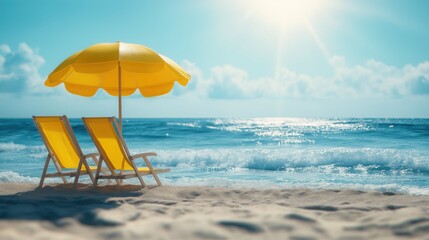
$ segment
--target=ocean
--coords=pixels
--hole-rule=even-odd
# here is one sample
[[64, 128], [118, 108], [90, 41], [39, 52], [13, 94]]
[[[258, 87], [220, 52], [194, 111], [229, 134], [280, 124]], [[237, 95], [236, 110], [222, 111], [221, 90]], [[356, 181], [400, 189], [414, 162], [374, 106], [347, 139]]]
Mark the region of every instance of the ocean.
[[[209, 118], [184, 119], [164, 118], [158, 119], [149, 119], [124, 119], [123, 134], [132, 154], [147, 151], [155, 151], [159, 156], [150, 158], [154, 166], [171, 168], [171, 172], [159, 175], [164, 184], [182, 186], [246, 187], [255, 188], [325, 188], [387, 191], [419, 195], [429, 195], [429, 119], [371, 119], [351, 118], [347, 119], [299, 118]], [[31, 119], [0, 119], [0, 182], [39, 182], [47, 151]], [[80, 119], [71, 119], [71, 124], [84, 153], [94, 152], [95, 148], [88, 135]], [[86, 176], [82, 181], [90, 182]], [[47, 182], [60, 181], [56, 179]], [[54, 169], [51, 163], [50, 170]], [[127, 180], [131, 183], [136, 180]], [[150, 177], [145, 177], [151, 182]]]

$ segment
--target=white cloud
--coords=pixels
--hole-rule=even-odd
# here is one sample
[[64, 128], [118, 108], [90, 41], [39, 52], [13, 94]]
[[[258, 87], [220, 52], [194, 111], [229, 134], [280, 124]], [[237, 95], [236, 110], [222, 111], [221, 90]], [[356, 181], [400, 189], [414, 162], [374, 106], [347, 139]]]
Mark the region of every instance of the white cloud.
[[[209, 74], [204, 74], [195, 63], [187, 60], [183, 61], [181, 65], [191, 74], [192, 78], [187, 87], [176, 86], [173, 91], [174, 95], [190, 94], [201, 98], [224, 99], [286, 98], [293, 99], [331, 99], [340, 98], [355, 99], [373, 97], [399, 98], [414, 95], [424, 95], [429, 96], [429, 61], [423, 62], [416, 65], [406, 65], [402, 67], [392, 66], [376, 60], [369, 60], [362, 64], [349, 66], [344, 57], [334, 56], [329, 60], [333, 73], [330, 77], [309, 75], [292, 71], [286, 68], [282, 68], [277, 78], [268, 76], [256, 78], [252, 76], [245, 70], [229, 65], [216, 66], [212, 68]], [[31, 94], [35, 95], [53, 91], [43, 86], [44, 78], [39, 74], [39, 69], [45, 62], [44, 58], [25, 43], [21, 43], [16, 50], [12, 49], [7, 45], [0, 45], [0, 94]]]
[[0, 53], [3, 54], [7, 54], [11, 52], [11, 50], [9, 46], [5, 44], [1, 44], [3, 45], [0, 45]]
[[369, 60], [363, 64], [351, 66], [348, 65], [343, 57], [335, 56], [329, 60], [334, 73], [328, 77], [316, 76], [294, 72], [286, 68], [282, 69], [277, 79], [273, 77], [252, 78], [245, 70], [228, 65], [212, 67], [209, 77], [204, 76], [202, 72], [195, 64], [188, 62], [182, 66], [191, 74], [194, 87], [181, 93], [196, 94], [206, 97], [219, 99], [248, 98], [280, 98], [313, 99], [345, 98], [352, 99], [375, 97], [399, 98], [414, 95], [429, 95], [429, 62], [423, 62], [416, 65], [406, 65], [400, 68], [374, 60]]
[[39, 69], [45, 62], [44, 58], [41, 56], [25, 43], [21, 43], [16, 50], [11, 49], [7, 44], [0, 45], [0, 93], [17, 94], [29, 93], [32, 94], [38, 94], [50, 91], [43, 86], [44, 78], [40, 77]]

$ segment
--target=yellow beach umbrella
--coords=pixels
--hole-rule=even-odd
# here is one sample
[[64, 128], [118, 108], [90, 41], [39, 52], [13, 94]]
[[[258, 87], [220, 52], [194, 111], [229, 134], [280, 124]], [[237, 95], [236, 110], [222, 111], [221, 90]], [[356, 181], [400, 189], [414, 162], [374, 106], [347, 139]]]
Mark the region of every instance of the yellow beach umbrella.
[[158, 96], [170, 92], [176, 81], [183, 86], [186, 86], [191, 76], [172, 60], [142, 45], [119, 42], [115, 43], [104, 43], [96, 44], [74, 54], [62, 62], [49, 76], [45, 83], [46, 86], [53, 87], [63, 83], [66, 89], [71, 93], [87, 97], [93, 96], [99, 88], [103, 89], [112, 96], [118, 96], [119, 127], [119, 131], [122, 132], [122, 96], [127, 96], [132, 94], [138, 89], [143, 96], [148, 97]]

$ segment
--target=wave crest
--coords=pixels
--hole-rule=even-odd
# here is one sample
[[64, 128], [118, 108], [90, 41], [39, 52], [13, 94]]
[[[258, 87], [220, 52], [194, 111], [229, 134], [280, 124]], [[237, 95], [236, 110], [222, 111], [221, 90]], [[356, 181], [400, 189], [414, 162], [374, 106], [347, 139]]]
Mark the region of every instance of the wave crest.
[[20, 151], [28, 148], [27, 147], [27, 146], [20, 144], [16, 144], [13, 142], [8, 142], [6, 143], [0, 143], [0, 152], [12, 151], [17, 152], [15, 151]]
[[21, 176], [19, 173], [11, 171], [8, 171], [4, 172], [0, 172], [0, 183], [38, 183], [40, 180], [40, 178], [33, 177]]
[[429, 173], [429, 162], [427, 158], [428, 152], [424, 151], [414, 150], [383, 149], [373, 148], [337, 148], [315, 149], [254, 149], [199, 149], [157, 150], [158, 157], [154, 159], [154, 163], [166, 166], [188, 166], [200, 168], [230, 169], [239, 168], [258, 170], [269, 170], [273, 171], [282, 170], [301, 169], [325, 166], [334, 166], [337, 170], [343, 167], [362, 172], [374, 171], [387, 172], [400, 172]]

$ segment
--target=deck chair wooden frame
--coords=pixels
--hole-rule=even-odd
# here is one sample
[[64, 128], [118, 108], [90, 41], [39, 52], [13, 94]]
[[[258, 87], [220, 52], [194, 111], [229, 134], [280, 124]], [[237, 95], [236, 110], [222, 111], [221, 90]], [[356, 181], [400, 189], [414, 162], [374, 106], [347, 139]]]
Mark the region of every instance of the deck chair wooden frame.
[[[119, 127], [118, 123], [114, 117], [99, 117], [97, 118], [82, 118], [83, 123], [97, 148], [99, 152], [100, 156], [94, 182], [94, 186], [97, 186], [98, 180], [101, 179], [118, 179], [122, 182], [123, 179], [133, 178], [137, 177], [143, 188], [147, 187], [143, 179], [143, 176], [152, 175], [156, 182], [158, 186], [163, 186], [157, 174], [160, 173], [169, 172], [171, 169], [154, 169], [148, 158], [150, 156], [157, 156], [156, 152], [149, 152], [131, 155], [125, 142], [123, 138], [118, 132]], [[88, 122], [94, 119], [107, 120], [113, 128], [115, 138], [120, 142], [120, 146], [125, 154], [125, 159], [132, 168], [132, 170], [125, 171], [121, 169], [115, 169], [114, 165], [101, 144], [97, 140], [97, 136], [95, 135]], [[144, 171], [139, 171], [134, 162], [134, 160], [139, 159], [139, 157], [143, 159], [148, 169]], [[106, 175], [101, 175], [102, 172], [100, 170], [102, 166], [102, 162], [105, 162], [111, 173], [112, 174]]]
[[[40, 189], [43, 185], [45, 178], [50, 178], [57, 177], [61, 177], [65, 185], [67, 182], [66, 177], [75, 177], [74, 182], [74, 186], [76, 187], [80, 175], [88, 174], [92, 182], [94, 182], [94, 177], [90, 167], [87, 160], [89, 157], [95, 162], [96, 166], [99, 162], [97, 158], [100, 155], [97, 153], [83, 154], [72, 129], [69, 122], [68, 118], [64, 115], [62, 116], [33, 116], [33, 120], [38, 131], [45, 145], [48, 152], [39, 185]], [[42, 127], [40, 122], [42, 118], [45, 119], [56, 119], [61, 122], [64, 126], [64, 132], [68, 137], [72, 146], [76, 153], [79, 158], [78, 164], [76, 167], [76, 171], [71, 171], [63, 172], [60, 162], [60, 157], [56, 156], [54, 148], [48, 140], [48, 138]], [[47, 173], [48, 168], [50, 161], [52, 161], [57, 171], [53, 173]], [[82, 164], [84, 165], [86, 170], [82, 170]]]

